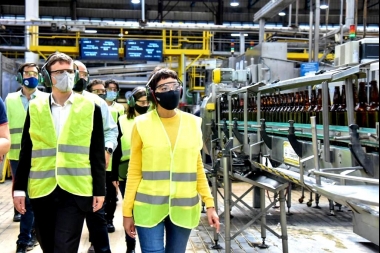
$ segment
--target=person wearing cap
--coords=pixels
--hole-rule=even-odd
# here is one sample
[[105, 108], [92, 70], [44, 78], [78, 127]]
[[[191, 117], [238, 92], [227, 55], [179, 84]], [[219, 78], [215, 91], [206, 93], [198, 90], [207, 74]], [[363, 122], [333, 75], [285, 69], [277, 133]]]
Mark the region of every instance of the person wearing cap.
[[[18, 165], [21, 146], [21, 138], [25, 120], [30, 101], [38, 97], [44, 96], [48, 96], [48, 93], [41, 92], [37, 87], [40, 81], [40, 71], [38, 67], [35, 63], [25, 63], [20, 66], [18, 70], [16, 80], [21, 84], [21, 89], [16, 92], [8, 93], [5, 103], [9, 120], [9, 125], [11, 136], [11, 148], [8, 154], [8, 158], [10, 162], [11, 170], [13, 177], [15, 176]], [[23, 216], [17, 212], [14, 217], [15, 222], [19, 219], [17, 217], [19, 214], [20, 228], [20, 232], [18, 236], [16, 251], [16, 253], [23, 253], [34, 248], [37, 243], [33, 230], [34, 216], [28, 195], [26, 195], [25, 206], [26, 204], [26, 212]]]
[[57, 53], [49, 57], [42, 70], [45, 86], [53, 87], [51, 95], [35, 99], [30, 102], [25, 121], [21, 143], [20, 158], [16, 173], [14, 185], [14, 206], [22, 214], [26, 214], [25, 203], [25, 196], [27, 190], [34, 212], [37, 237], [43, 252], [66, 253], [74, 253], [78, 251], [84, 220], [87, 213], [91, 211], [96, 212], [103, 206], [105, 192], [105, 174], [104, 137], [101, 110], [94, 102], [72, 91], [77, 73], [74, 67], [73, 61], [67, 54]]

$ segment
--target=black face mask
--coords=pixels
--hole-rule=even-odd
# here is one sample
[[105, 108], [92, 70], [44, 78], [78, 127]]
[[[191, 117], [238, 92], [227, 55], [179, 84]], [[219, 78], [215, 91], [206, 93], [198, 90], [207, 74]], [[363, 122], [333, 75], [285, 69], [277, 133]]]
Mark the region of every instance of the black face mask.
[[135, 103], [134, 109], [135, 107], [136, 112], [140, 114], [140, 115], [143, 114], [144, 114], [148, 111], [149, 107], [150, 106], [140, 106], [136, 104]]
[[180, 91], [178, 90], [172, 90], [167, 92], [161, 93], [155, 93], [155, 96], [157, 101], [160, 106], [167, 110], [173, 110], [179, 105], [180, 95]]
[[106, 94], [98, 94], [98, 96], [104, 100], [105, 100], [106, 96]]
[[82, 92], [84, 89], [85, 91], [85, 89], [87, 85], [87, 81], [85, 79], [81, 78], [74, 84], [73, 90], [77, 92]]

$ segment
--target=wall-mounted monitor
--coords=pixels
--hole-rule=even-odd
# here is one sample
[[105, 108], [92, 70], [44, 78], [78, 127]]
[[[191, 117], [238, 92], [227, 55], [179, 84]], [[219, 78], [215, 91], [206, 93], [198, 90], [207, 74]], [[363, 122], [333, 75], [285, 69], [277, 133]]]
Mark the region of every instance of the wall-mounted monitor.
[[154, 61], [161, 62], [163, 57], [163, 44], [162, 40], [127, 40], [125, 43], [125, 60], [138, 61]]
[[119, 39], [101, 39], [85, 38], [81, 38], [80, 41], [80, 58], [84, 60], [104, 60], [117, 61], [119, 58], [118, 53], [119, 43]]

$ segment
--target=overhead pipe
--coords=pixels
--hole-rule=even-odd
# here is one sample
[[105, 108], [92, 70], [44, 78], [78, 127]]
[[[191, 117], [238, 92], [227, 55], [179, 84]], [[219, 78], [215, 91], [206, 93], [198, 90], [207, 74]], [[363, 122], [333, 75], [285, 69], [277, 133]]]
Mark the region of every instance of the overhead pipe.
[[368, 12], [367, 7], [368, 9], [368, 0], [364, 0], [363, 7], [363, 30], [364, 28], [363, 34], [363, 38], [367, 37], [366, 36], [367, 19]]
[[309, 62], [312, 62], [313, 56], [312, 50], [313, 36], [313, 8], [312, 6], [313, 2], [314, 1], [310, 0], [309, 5], [310, 3], [310, 7], [309, 24], [309, 28], [310, 26], [309, 33]]
[[141, 22], [144, 24], [146, 22], [145, 17], [145, 0], [141, 0], [141, 13], [142, 11], [141, 16], [142, 14]]
[[[227, 32], [237, 32], [235, 31], [251, 33], [259, 31], [259, 27], [240, 26], [236, 26], [196, 24], [183, 24], [161, 23], [148, 22], [144, 25], [137, 22], [121, 22], [113, 21], [115, 22], [93, 21], [57, 21], [52, 19], [50, 20], [27, 20], [5, 19], [1, 20], [2, 25], [9, 26], [32, 26], [51, 27], [52, 22], [58, 26], [62, 25], [71, 26], [84, 26], [87, 28], [102, 28], [117, 29], [124, 28], [122, 29], [153, 30], [160, 30], [164, 29], [169, 30], [196, 31], [204, 31]], [[294, 33], [303, 32], [310, 32], [310, 27], [295, 28], [289, 27], [266, 27], [264, 31], [273, 32], [290, 32]], [[378, 33], [380, 28], [367, 29], [367, 33]], [[363, 31], [363, 28], [357, 30], [359, 33]]]
[[71, 0], [70, 8], [71, 14], [71, 19], [73, 20], [77, 20], [77, 0]]
[[288, 26], [291, 27], [292, 23], [292, 4], [290, 4], [289, 7], [289, 18], [288, 21], [289, 19], [288, 23], [289, 22]]
[[[340, 32], [342, 37], [343, 35], [343, 33], [349, 30], [350, 25], [354, 25], [355, 23], [355, 9], [356, 7], [355, 0], [346, 0], [346, 16], [345, 23], [341, 28], [333, 30], [334, 31], [329, 32], [322, 37], [327, 38], [328, 38]], [[341, 0], [341, 12], [343, 11], [343, 0]], [[342, 15], [343, 17], [342, 12], [341, 14], [341, 21], [343, 20]]]
[[316, 0], [315, 9], [315, 28], [316, 28], [314, 32], [314, 61], [317, 62], [318, 62], [319, 50], [319, 40], [320, 40], [319, 36], [320, 18], [320, 0]]
[[344, 4], [344, 0], [341, 0], [340, 13], [340, 44], [343, 44], [343, 32], [344, 34], [343, 30], [344, 32], [343, 16]]
[[299, 24], [298, 23], [299, 6], [299, 0], [296, 0], [296, 6], [295, 21], [295, 25], [297, 28]]

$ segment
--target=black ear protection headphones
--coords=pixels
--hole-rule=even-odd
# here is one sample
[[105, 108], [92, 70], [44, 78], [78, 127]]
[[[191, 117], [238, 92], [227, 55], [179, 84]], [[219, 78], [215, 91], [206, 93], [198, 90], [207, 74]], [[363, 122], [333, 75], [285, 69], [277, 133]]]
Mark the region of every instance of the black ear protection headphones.
[[[161, 69], [154, 73], [150, 79], [148, 81], [146, 85], [146, 89], [147, 99], [150, 101], [156, 102], [156, 98], [155, 97], [154, 92], [149, 85], [152, 81], [153, 79], [156, 75], [157, 74], [166, 70], [165, 68], [163, 69]], [[177, 77], [177, 80], [180, 85], [180, 98], [182, 98], [183, 92], [183, 84], [181, 80]]]
[[[29, 67], [24, 64], [20, 66], [17, 72], [16, 79], [17, 82], [21, 84], [23, 84], [23, 79], [24, 81], [23, 75], [23, 71], [25, 67]], [[40, 83], [42, 82], [42, 78], [39, 67], [35, 64], [35, 66], [30, 66], [32, 67], [36, 67], [38, 72], [38, 82]]]
[[[44, 65], [42, 66], [41, 71], [42, 79], [42, 83], [47, 87], [51, 87], [53, 86], [50, 74], [46, 67], [47, 67], [47, 65], [50, 61], [52, 57], [53, 56], [57, 54], [58, 53], [52, 53], [47, 59]], [[74, 74], [75, 72], [74, 83], [76, 83], [79, 79], [79, 72], [74, 66]]]

